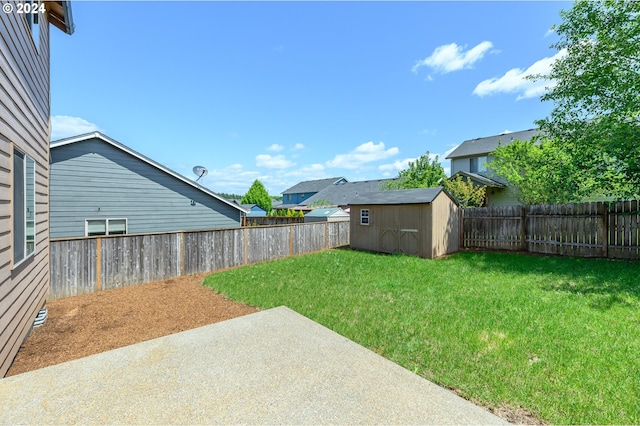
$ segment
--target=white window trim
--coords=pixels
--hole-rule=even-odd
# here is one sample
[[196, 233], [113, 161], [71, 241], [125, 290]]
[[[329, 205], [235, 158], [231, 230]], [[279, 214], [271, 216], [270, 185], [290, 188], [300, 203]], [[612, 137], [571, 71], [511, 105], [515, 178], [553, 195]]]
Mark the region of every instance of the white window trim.
[[[105, 221], [105, 232], [104, 237], [109, 235], [109, 221], [116, 220], [125, 220], [125, 234], [114, 234], [117, 235], [124, 235], [128, 234], [128, 218], [111, 217], [109, 218], [89, 218], [85, 219], [85, 237], [88, 237], [88, 221]], [[95, 235], [94, 237], [104, 236], [103, 235]]]
[[[360, 209], [360, 225], [368, 226], [370, 223], [370, 210], [368, 209]], [[366, 218], [366, 223], [362, 220]], [[365, 214], [366, 211], [366, 216]]]
[[[35, 188], [36, 164], [35, 160], [20, 149], [13, 145], [11, 150], [12, 186], [14, 185], [15, 181], [13, 177], [16, 174], [13, 168], [15, 161], [15, 152], [18, 151], [24, 156], [23, 161], [23, 174], [24, 194], [22, 202], [24, 209], [24, 215], [22, 219], [22, 223], [24, 235], [23, 250], [24, 256], [16, 262], [15, 255], [14, 239], [15, 227], [15, 222], [18, 218], [14, 216], [13, 205], [11, 208], [11, 215], [13, 223], [11, 227], [11, 240], [12, 246], [11, 251], [12, 269], [17, 267], [35, 255], [37, 250], [36, 229], [36, 223], [35, 219], [36, 215]], [[29, 158], [33, 163], [33, 233], [33, 250], [29, 254], [27, 249], [28, 245], [27, 238], [27, 212], [28, 208], [27, 203], [27, 161]], [[11, 194], [12, 203], [16, 201], [13, 197], [14, 191], [12, 187]]]

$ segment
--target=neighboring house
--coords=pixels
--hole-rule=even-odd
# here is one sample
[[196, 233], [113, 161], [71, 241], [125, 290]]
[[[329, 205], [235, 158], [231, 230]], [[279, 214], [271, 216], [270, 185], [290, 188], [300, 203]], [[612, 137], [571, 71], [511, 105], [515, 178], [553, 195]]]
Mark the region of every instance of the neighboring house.
[[241, 218], [246, 212], [242, 207], [219, 196], [211, 191], [99, 132], [94, 132], [51, 143], [50, 195], [50, 238], [62, 238], [103, 235], [148, 233], [241, 227]]
[[331, 185], [324, 188], [314, 195], [301, 202], [300, 205], [308, 207], [312, 207], [314, 203], [323, 202], [328, 202], [333, 206], [345, 208], [361, 194], [375, 192], [384, 190], [384, 184], [396, 179], [381, 179], [379, 180], [357, 181], [344, 183], [337, 185]]
[[263, 217], [267, 215], [267, 213], [265, 209], [256, 204], [240, 204], [240, 205], [243, 209], [247, 211], [246, 217]]
[[491, 154], [500, 144], [507, 145], [516, 140], [526, 141], [531, 140], [538, 132], [537, 128], [528, 130], [502, 134], [488, 137], [466, 140], [446, 157], [451, 160], [451, 177], [454, 178], [459, 175], [471, 180], [474, 184], [487, 187], [487, 198], [486, 205], [490, 206], [507, 205], [516, 205], [521, 204], [517, 199], [515, 191], [507, 185], [506, 181], [488, 169], [487, 165], [493, 161]]
[[302, 205], [305, 201], [322, 190], [333, 185], [342, 185], [349, 181], [343, 177], [334, 177], [334, 178], [315, 180], [301, 182], [288, 189], [283, 192], [283, 199], [280, 208], [291, 208], [298, 205]]
[[[384, 184], [395, 179], [386, 179], [350, 182], [343, 177], [301, 182], [283, 193], [283, 203], [273, 207], [277, 209], [292, 209], [305, 211], [309, 211], [313, 210], [314, 205], [322, 204], [322, 207], [337, 207], [346, 208], [352, 200], [360, 194], [383, 190]], [[294, 204], [293, 200], [300, 200]]]
[[359, 195], [350, 205], [350, 246], [355, 249], [387, 253], [400, 253], [428, 258], [434, 258], [458, 251], [460, 238], [459, 227], [460, 223], [459, 216], [460, 209], [452, 197], [441, 187], [383, 191]]
[[305, 215], [304, 220], [305, 223], [318, 222], [330, 222], [349, 221], [350, 217], [349, 213], [345, 211], [340, 208], [335, 207], [333, 208], [321, 208], [315, 209]]
[[4, 7], [13, 7], [13, 12], [4, 8], [0, 16], [0, 77], [2, 117], [0, 121], [0, 190], [0, 286], [0, 377], [4, 377], [20, 347], [30, 331], [36, 316], [45, 303], [50, 283], [49, 258], [49, 149], [50, 127], [50, 23], [67, 34], [72, 34], [74, 29], [70, 3], [61, 1], [49, 1], [36, 4], [39, 14], [19, 14], [15, 6], [24, 4], [16, 2], [3, 2]]

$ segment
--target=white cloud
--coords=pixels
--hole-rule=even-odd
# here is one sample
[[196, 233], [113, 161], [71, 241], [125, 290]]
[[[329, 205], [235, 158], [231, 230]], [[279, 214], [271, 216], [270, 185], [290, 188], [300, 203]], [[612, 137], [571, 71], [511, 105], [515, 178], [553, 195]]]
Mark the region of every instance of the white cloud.
[[396, 176], [398, 172], [407, 168], [409, 163], [416, 160], [416, 158], [407, 158], [402, 160], [398, 160], [392, 163], [380, 165], [378, 168], [383, 174], [384, 177], [392, 176]]
[[281, 169], [288, 168], [296, 164], [288, 160], [282, 155], [273, 156], [266, 154], [260, 154], [256, 156], [256, 166], [260, 167]]
[[97, 125], [79, 117], [65, 116], [63, 115], [51, 116], [51, 139], [55, 140], [92, 132], [97, 131], [102, 131]]
[[301, 143], [296, 143], [293, 148], [293, 150], [301, 150], [305, 148], [305, 145]]
[[385, 159], [398, 154], [400, 150], [396, 147], [386, 149], [383, 142], [376, 144], [370, 141], [362, 144], [357, 147], [348, 154], [339, 154], [325, 163], [327, 167], [331, 167], [349, 169], [356, 169], [368, 163]]
[[445, 152], [441, 157], [443, 159], [444, 159], [456, 149], [462, 144], [457, 144]]
[[[425, 66], [434, 70], [435, 72], [443, 74], [459, 70], [472, 68], [474, 64], [484, 56], [486, 52], [490, 50], [494, 45], [488, 41], [484, 41], [476, 46], [464, 52], [465, 46], [460, 46], [454, 43], [437, 47], [429, 57], [419, 61], [412, 67], [412, 71], [416, 73], [420, 67]], [[432, 81], [433, 79], [430, 75], [426, 77], [428, 81]]]
[[283, 146], [279, 144], [273, 144], [267, 148], [267, 150], [276, 152], [280, 151], [284, 149], [284, 146]]
[[533, 75], [548, 75], [554, 62], [566, 55], [566, 49], [563, 49], [551, 57], [546, 57], [536, 62], [525, 70], [519, 68], [515, 68], [508, 71], [502, 76], [485, 80], [479, 83], [472, 93], [481, 97], [498, 93], [518, 93], [517, 100], [528, 98], [538, 97], [545, 93], [548, 89], [554, 86], [555, 82], [547, 80], [535, 81], [527, 80], [526, 77]]
[[317, 163], [315, 164], [307, 165], [300, 168], [296, 170], [288, 172], [285, 176], [302, 176], [312, 174], [316, 174], [323, 173], [325, 169], [324, 165]]
[[[409, 163], [417, 160], [419, 158], [407, 158], [405, 159], [396, 161], [392, 163], [380, 165], [378, 169], [384, 177], [396, 177], [400, 171], [407, 169], [409, 167]], [[436, 157], [438, 157], [438, 161], [443, 167], [445, 174], [449, 175], [450, 167], [450, 160], [446, 160], [445, 157], [460, 145], [456, 145], [456, 146], [447, 151], [442, 155], [430, 153], [429, 156], [430, 160], [436, 160]]]
[[256, 171], [245, 170], [241, 164], [233, 164], [222, 168], [209, 170], [208, 174], [198, 182], [216, 192], [235, 193], [241, 195], [245, 194], [254, 180], [260, 178], [260, 173]]

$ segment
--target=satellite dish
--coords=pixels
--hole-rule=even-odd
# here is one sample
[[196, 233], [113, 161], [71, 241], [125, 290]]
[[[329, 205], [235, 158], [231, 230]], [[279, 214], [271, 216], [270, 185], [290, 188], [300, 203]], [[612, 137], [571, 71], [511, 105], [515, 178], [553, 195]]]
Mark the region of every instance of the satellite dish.
[[201, 178], [207, 175], [208, 171], [204, 166], [196, 166], [192, 168], [193, 172], [193, 173], [197, 175], [198, 177], [196, 180], [196, 182]]

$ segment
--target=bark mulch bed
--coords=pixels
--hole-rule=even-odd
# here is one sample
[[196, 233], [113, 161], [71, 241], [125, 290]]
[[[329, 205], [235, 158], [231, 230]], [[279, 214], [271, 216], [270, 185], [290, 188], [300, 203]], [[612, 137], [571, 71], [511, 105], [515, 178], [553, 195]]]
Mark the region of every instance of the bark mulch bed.
[[173, 279], [55, 300], [47, 301], [49, 317], [44, 325], [34, 329], [21, 348], [6, 376], [10, 376], [167, 335], [256, 312], [255, 308], [232, 301], [201, 285], [207, 274], [196, 274]]

